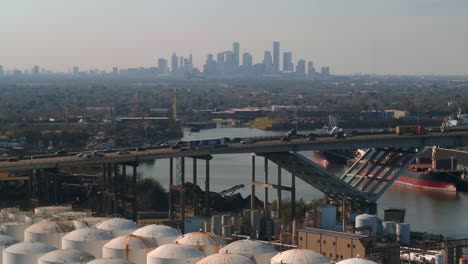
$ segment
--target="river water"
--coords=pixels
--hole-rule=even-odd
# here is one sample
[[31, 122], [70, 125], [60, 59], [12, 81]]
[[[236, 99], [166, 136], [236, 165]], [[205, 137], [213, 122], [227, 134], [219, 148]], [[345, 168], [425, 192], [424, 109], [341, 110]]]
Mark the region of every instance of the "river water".
[[[468, 238], [468, 193], [454, 193], [426, 190], [394, 183], [378, 201], [378, 215], [383, 220], [383, 209], [388, 208], [406, 208], [406, 222], [410, 222], [411, 230], [440, 234], [457, 238]], [[210, 165], [210, 190], [219, 192], [238, 184], [244, 184], [245, 188], [238, 190], [244, 197], [250, 194], [251, 164], [251, 154], [226, 154], [224, 155], [214, 155]], [[225, 137], [234, 138], [283, 135], [287, 132], [263, 131], [250, 128], [217, 128], [215, 129], [202, 130], [198, 133], [185, 132], [182, 140], [191, 140], [217, 138]], [[169, 184], [169, 160], [157, 160], [153, 163], [142, 164], [139, 168], [139, 172], [145, 177], [154, 177], [167, 188]], [[296, 198], [307, 200], [322, 198], [324, 194], [297, 178], [296, 183]], [[197, 173], [198, 183], [203, 190], [205, 178], [205, 167], [204, 161], [199, 160]], [[264, 174], [264, 159], [259, 156], [256, 160], [256, 175], [257, 179], [263, 180]], [[269, 161], [269, 181], [273, 183], [277, 181], [277, 166]], [[186, 181], [192, 181], [192, 159], [186, 159]], [[282, 174], [282, 185], [290, 186], [291, 175], [283, 169]], [[257, 188], [256, 196], [263, 199], [263, 188]], [[270, 190], [269, 195], [270, 201], [276, 198], [276, 190]], [[304, 156], [311, 157], [312, 152], [301, 152]], [[289, 192], [283, 192], [283, 199], [289, 198]]]

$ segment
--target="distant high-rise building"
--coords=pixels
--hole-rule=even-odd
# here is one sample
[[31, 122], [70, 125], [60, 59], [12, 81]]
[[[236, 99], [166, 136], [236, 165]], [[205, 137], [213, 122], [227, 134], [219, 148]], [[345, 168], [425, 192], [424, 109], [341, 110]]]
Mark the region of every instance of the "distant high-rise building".
[[294, 68], [292, 61], [292, 53], [290, 52], [283, 52], [283, 71], [286, 72], [293, 72], [293, 66]]
[[225, 57], [225, 61], [224, 72], [226, 75], [230, 75], [236, 72], [237, 67], [235, 67], [234, 60], [234, 56], [233, 52], [229, 51], [225, 51], [227, 52], [224, 52]]
[[224, 75], [225, 73], [225, 69], [224, 71], [225, 65], [225, 56], [224, 52], [221, 52], [217, 54], [216, 71], [217, 74], [220, 75]]
[[315, 75], [316, 73], [316, 71], [313, 65], [313, 63], [314, 62], [310, 61], [308, 63], [308, 75]]
[[4, 74], [3, 67], [4, 66], [0, 65], [0, 76], [3, 76]]
[[275, 73], [279, 73], [280, 69], [280, 57], [279, 59], [280, 53], [280, 42], [273, 42], [273, 68]]
[[80, 70], [78, 66], [74, 66], [73, 69], [73, 75], [78, 75], [80, 71]]
[[305, 75], [306, 72], [305, 67], [305, 60], [301, 59], [297, 62], [296, 71], [296, 73], [301, 75]]
[[168, 66], [167, 64], [167, 60], [163, 58], [159, 58], [158, 61], [158, 72], [161, 74], [165, 74], [167, 71]]
[[179, 68], [178, 65], [178, 58], [176, 54], [174, 52], [171, 57], [171, 71], [174, 75], [178, 70]]
[[180, 72], [184, 72], [185, 71], [185, 67], [184, 63], [185, 61], [183, 56], [180, 56], [179, 59], [179, 70]]
[[264, 63], [264, 72], [267, 73], [272, 73], [273, 69], [272, 59], [271, 52], [269, 51], [265, 51], [264, 56], [263, 65]]
[[330, 75], [330, 67], [326, 66], [328, 67], [321, 67], [321, 75], [326, 76]]
[[240, 63], [239, 58], [240, 60], [240, 54], [239, 52], [240, 46], [238, 42], [234, 42], [232, 47], [233, 61], [233, 65], [236, 70], [238, 68]]
[[189, 63], [190, 64], [193, 66], [193, 58], [192, 54], [189, 54], [189, 61], [188, 59]]
[[243, 53], [243, 67], [246, 69], [251, 69], [253, 65], [253, 61], [252, 56], [250, 53]]
[[113, 67], [112, 71], [112, 75], [115, 77], [117, 77], [119, 73], [118, 72], [118, 67]]
[[204, 74], [211, 75], [212, 75], [216, 74], [217, 66], [216, 61], [214, 61], [213, 56], [212, 54], [208, 54], [207, 59], [203, 67], [203, 70]]
[[32, 72], [34, 75], [38, 75], [40, 70], [39, 66], [35, 65], [36, 66], [33, 66]]

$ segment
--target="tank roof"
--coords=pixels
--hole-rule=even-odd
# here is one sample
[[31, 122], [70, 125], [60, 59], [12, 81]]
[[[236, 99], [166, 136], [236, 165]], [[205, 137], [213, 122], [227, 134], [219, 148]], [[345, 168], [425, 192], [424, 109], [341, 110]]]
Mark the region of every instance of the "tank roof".
[[224, 253], [237, 254], [252, 257], [258, 254], [273, 253], [277, 251], [268, 244], [260, 241], [248, 239], [240, 240], [231, 243], [224, 247], [219, 250], [219, 253]]
[[78, 229], [73, 231], [69, 233], [63, 237], [64, 240], [73, 241], [90, 241], [109, 240], [115, 238], [115, 236], [110, 232], [112, 231], [103, 230], [95, 228], [81, 228], [83, 229]]
[[316, 264], [329, 263], [329, 259], [326, 257], [314, 251], [305, 249], [293, 249], [285, 251], [279, 253], [271, 259], [271, 263], [285, 263], [306, 264]]
[[48, 253], [40, 257], [39, 260], [42, 261], [60, 263], [76, 262], [93, 260], [95, 257], [86, 252], [80, 250], [74, 249], [62, 249], [60, 250], [55, 250]]
[[155, 248], [156, 244], [153, 242], [143, 237], [134, 235], [130, 235], [120, 236], [115, 238], [103, 245], [104, 248], [117, 249], [136, 249]]
[[15, 244], [11, 246], [4, 249], [4, 252], [7, 252], [13, 254], [24, 254], [24, 255], [41, 253], [48, 252], [55, 250], [56, 248], [46, 244], [38, 242], [20, 242], [22, 243]]
[[148, 225], [140, 228], [133, 232], [134, 235], [138, 235], [139, 236], [156, 238], [163, 237], [170, 237], [179, 236], [183, 235], [176, 229], [168, 226], [163, 225], [159, 225], [151, 224], [153, 225]]
[[136, 263], [132, 262], [126, 260], [114, 258], [101, 258], [103, 259], [99, 259], [93, 260], [87, 263], [88, 264], [134, 264]]
[[111, 230], [109, 231], [118, 230], [127, 230], [138, 229], [140, 226], [136, 223], [130, 220], [122, 218], [113, 218], [96, 224], [96, 227], [103, 230]]
[[32, 225], [25, 230], [25, 232], [34, 233], [65, 233], [74, 230], [74, 228], [73, 227], [62, 222], [51, 220], [43, 220], [43, 221]]
[[198, 232], [194, 232], [188, 233], [183, 235], [174, 242], [176, 243], [188, 245], [202, 246], [205, 245], [218, 245], [225, 244], [225, 241], [220, 237], [212, 233], [201, 231], [196, 231]]
[[152, 251], [146, 256], [149, 256], [164, 259], [184, 259], [201, 257], [205, 257], [205, 254], [193, 246], [189, 245], [173, 244], [166, 244], [160, 246]]
[[223, 253], [218, 253], [206, 257], [196, 263], [199, 264], [252, 264], [253, 262], [248, 258], [242, 255]]
[[19, 242], [14, 237], [6, 235], [1, 235], [0, 233], [0, 246], [4, 247], [7, 246], [15, 244]]
[[337, 264], [377, 264], [376, 262], [364, 259], [358, 258], [350, 258], [352, 259], [348, 259], [337, 262]]

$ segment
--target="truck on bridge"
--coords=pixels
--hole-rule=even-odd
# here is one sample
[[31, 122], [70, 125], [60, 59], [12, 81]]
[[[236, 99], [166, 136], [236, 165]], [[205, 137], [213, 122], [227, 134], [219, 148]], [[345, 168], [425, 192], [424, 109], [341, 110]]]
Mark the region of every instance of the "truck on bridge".
[[417, 135], [421, 135], [426, 133], [424, 127], [420, 125], [416, 125], [418, 126], [397, 126], [396, 129], [396, 134], [399, 135], [408, 134]]
[[197, 140], [189, 141], [188, 143], [188, 147], [192, 149], [206, 149], [220, 147], [227, 146], [222, 139], [206, 139], [202, 140]]

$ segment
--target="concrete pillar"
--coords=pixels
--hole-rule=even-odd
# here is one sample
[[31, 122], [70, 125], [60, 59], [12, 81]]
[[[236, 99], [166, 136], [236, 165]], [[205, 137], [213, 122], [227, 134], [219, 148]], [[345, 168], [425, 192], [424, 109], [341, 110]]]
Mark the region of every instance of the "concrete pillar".
[[121, 189], [122, 207], [122, 214], [125, 218], [127, 214], [127, 190], [128, 192], [127, 185], [127, 179], [126, 164], [122, 164], [122, 176]]
[[209, 198], [210, 186], [210, 160], [208, 159], [206, 159], [206, 168], [205, 187], [205, 217], [208, 218], [210, 217], [210, 202]]
[[[253, 153], [251, 159], [252, 164], [251, 171], [251, 204], [250, 208], [251, 218], [250, 216], [251, 224], [250, 222], [252, 229], [255, 225], [254, 218], [255, 200], [255, 184], [254, 186], [255, 178], [255, 156]], [[256, 230], [251, 230], [252, 232]]]
[[132, 217], [133, 221], [137, 221], [138, 212], [137, 211], [137, 194], [136, 190], [137, 180], [137, 164], [133, 165], [132, 185]]
[[[264, 217], [268, 217], [268, 213], [269, 209], [268, 205], [269, 201], [268, 196], [269, 189], [270, 188], [266, 187], [264, 189]], [[267, 185], [269, 183], [268, 180], [268, 158], [266, 157], [264, 157], [264, 181]]]
[[278, 180], [277, 184], [279, 187], [277, 190], [277, 206], [278, 218], [281, 219], [282, 208], [281, 204], [282, 198], [282, 192], [281, 187], [282, 181], [281, 177], [282, 178], [281, 172], [282, 174], [282, 169], [280, 165], [278, 165]]
[[113, 190], [112, 179], [112, 166], [111, 164], [107, 164], [107, 186], [106, 190], [107, 196], [107, 214], [113, 214], [114, 212], [113, 199], [109, 196]]
[[181, 220], [183, 221], [185, 218], [185, 158], [183, 157], [181, 157]]
[[113, 203], [114, 207], [113, 209], [114, 213], [118, 213], [119, 212], [118, 207], [119, 209], [119, 184], [120, 184], [118, 179], [118, 164], [114, 164], [113, 166], [114, 182], [113, 180], [114, 186], [113, 191], [114, 195], [114, 199]]
[[195, 158], [193, 158], [193, 194], [192, 192], [193, 198], [193, 208], [194, 216], [195, 216], [199, 215], [198, 208], [199, 207], [198, 202], [197, 183], [197, 159]]
[[169, 215], [169, 219], [170, 221], [173, 220], [173, 206], [172, 195], [173, 177], [173, 158], [170, 158], [169, 173], [169, 195], [168, 199]]
[[292, 190], [291, 191], [291, 216], [293, 220], [295, 220], [296, 208], [296, 191], [295, 187], [296, 177], [296, 162], [294, 158], [293, 157], [292, 164], [293, 165], [292, 167], [291, 186]]

